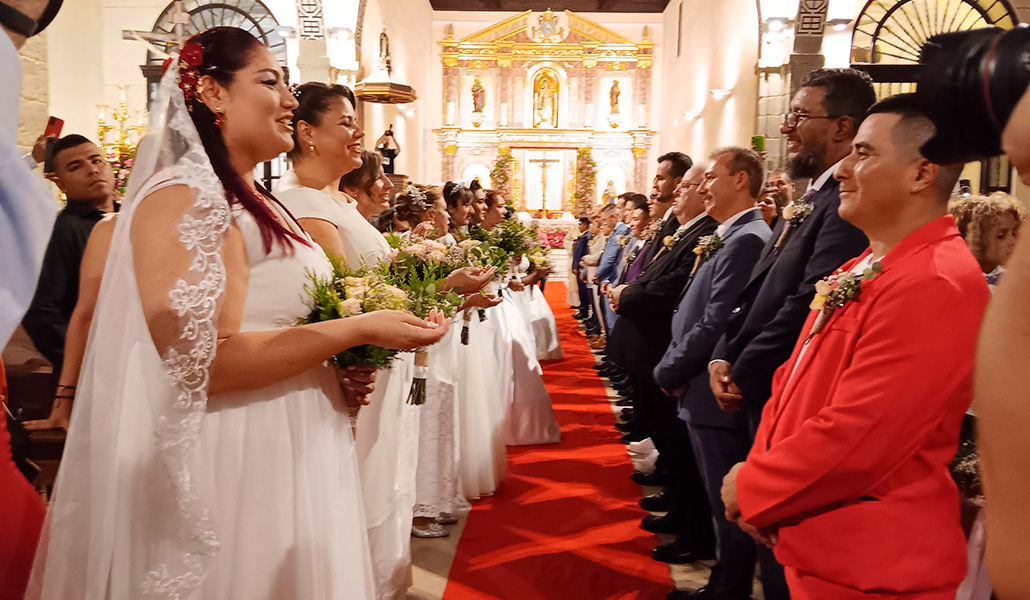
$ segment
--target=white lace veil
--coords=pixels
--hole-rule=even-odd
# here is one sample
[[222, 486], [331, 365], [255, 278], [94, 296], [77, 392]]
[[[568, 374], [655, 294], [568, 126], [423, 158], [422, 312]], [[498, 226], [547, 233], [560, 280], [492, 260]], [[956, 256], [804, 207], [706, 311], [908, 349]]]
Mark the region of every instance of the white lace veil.
[[[28, 598], [73, 599], [188, 598], [200, 587], [219, 549], [211, 514], [212, 462], [197, 455], [197, 442], [206, 410], [209, 370], [217, 342], [217, 314], [226, 280], [220, 249], [231, 221], [230, 206], [202, 145], [176, 82], [176, 69], [171, 67], [162, 79], [159, 95], [152, 107], [151, 131], [141, 142], [108, 257], [80, 378], [66, 447], [29, 588]], [[180, 337], [170, 348], [156, 348], [143, 315], [133, 266], [132, 221], [139, 201], [155, 190], [171, 185], [187, 185], [195, 200], [172, 231], [192, 259], [168, 293], [168, 303], [178, 317]]]

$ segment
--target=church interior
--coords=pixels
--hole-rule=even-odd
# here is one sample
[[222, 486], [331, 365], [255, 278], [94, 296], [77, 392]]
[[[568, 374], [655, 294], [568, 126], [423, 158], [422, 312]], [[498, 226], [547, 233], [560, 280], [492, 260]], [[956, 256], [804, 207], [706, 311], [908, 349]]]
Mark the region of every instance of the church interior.
[[[786, 151], [778, 129], [791, 92], [812, 68], [854, 66], [871, 73], [881, 97], [913, 88], [920, 44], [933, 34], [990, 25], [1008, 28], [1030, 17], [1030, 2], [981, 0], [728, 0], [717, 2], [694, 0], [571, 0], [560, 5], [512, 0], [350, 0], [342, 2], [311, 0], [187, 0], [183, 2], [83, 0], [68, 4], [51, 27], [22, 50], [25, 79], [18, 143], [27, 149], [45, 127], [48, 115], [61, 116], [68, 130], [98, 136], [111, 148], [134, 144], [159, 75], [160, 53], [174, 37], [175, 23], [181, 20], [185, 36], [218, 24], [242, 26], [267, 42], [294, 82], [319, 81], [358, 85], [359, 115], [370, 142], [391, 128], [401, 149], [396, 172], [414, 181], [479, 180], [487, 187], [498, 187], [497, 175], [516, 206], [538, 217], [557, 217], [628, 191], [648, 192], [657, 156], [673, 148], [696, 157], [728, 145], [749, 145], [763, 152], [769, 168], [782, 168]], [[964, 175], [975, 192], [1007, 191], [1024, 200], [1030, 196], [1002, 159], [969, 164]], [[262, 178], [272, 183], [286, 164], [267, 164]]]
[[[870, 74], [879, 99], [916, 89], [921, 46], [933, 35], [991, 26], [1010, 30], [1030, 20], [1029, 0], [505, 0], [66, 0], [58, 18], [20, 50], [23, 73], [17, 145], [29, 154], [52, 116], [63, 120], [63, 135], [81, 133], [107, 152], [123, 192], [135, 151], [150, 119], [148, 107], [159, 91], [163, 61], [187, 37], [220, 24], [245, 29], [268, 46], [292, 83], [319, 82], [349, 86], [357, 98], [356, 112], [365, 150], [383, 150], [395, 195], [413, 182], [437, 185], [454, 180], [502, 192], [516, 212], [539, 227], [573, 231], [580, 216], [609, 204], [628, 191], [650, 196], [661, 155], [678, 150], [700, 162], [719, 148], [742, 147], [757, 151], [767, 172], [785, 170], [789, 153], [783, 127], [791, 99], [805, 75], [816, 69], [850, 67]], [[629, 481], [625, 447], [609, 442], [612, 405], [588, 405], [582, 394], [616, 402], [620, 397], [591, 370], [603, 361], [583, 343], [580, 324], [567, 314], [557, 320], [566, 355], [562, 368], [542, 373], [557, 408], [578, 419], [560, 452], [527, 445], [507, 453], [512, 468], [503, 493], [474, 502], [475, 528], [461, 519], [447, 539], [412, 539], [413, 582], [406, 599], [437, 600], [580, 598], [641, 599], [662, 597], [671, 582], [682, 590], [704, 584], [713, 561], [669, 565], [652, 559], [637, 527], [639, 486]], [[1009, 194], [1027, 206], [1030, 191], [1004, 156], [966, 163], [959, 180], [967, 195]], [[271, 190], [291, 166], [285, 155], [259, 165], [255, 178]], [[574, 535], [553, 532], [602, 512], [615, 522]], [[551, 245], [556, 283], [568, 278], [572, 248]], [[547, 302], [570, 308], [557, 284], [547, 290]], [[54, 476], [60, 448], [42, 462], [43, 475]], [[15, 366], [18, 349], [9, 347], [2, 358]], [[565, 474], [579, 470], [580, 479], [565, 481]], [[765, 598], [757, 582], [753, 598]]]

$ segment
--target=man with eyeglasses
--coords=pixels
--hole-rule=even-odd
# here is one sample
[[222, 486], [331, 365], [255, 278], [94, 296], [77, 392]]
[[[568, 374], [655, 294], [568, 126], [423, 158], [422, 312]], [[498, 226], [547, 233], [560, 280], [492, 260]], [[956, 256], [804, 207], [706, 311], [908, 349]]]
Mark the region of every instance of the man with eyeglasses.
[[[726, 332], [717, 346], [709, 366], [710, 384], [721, 409], [729, 413], [744, 411], [753, 437], [765, 404], [770, 397], [773, 373], [787, 360], [808, 315], [815, 284], [869, 246], [865, 234], [839, 217], [839, 183], [833, 178], [840, 163], [851, 151], [851, 143], [869, 107], [877, 101], [870, 77], [854, 69], [819, 69], [806, 75], [779, 130], [787, 138], [788, 170], [792, 179], [812, 179], [807, 192], [779, 219], [728, 321]], [[782, 571], [771, 551], [760, 545], [761, 576], [766, 600], [789, 598]]]

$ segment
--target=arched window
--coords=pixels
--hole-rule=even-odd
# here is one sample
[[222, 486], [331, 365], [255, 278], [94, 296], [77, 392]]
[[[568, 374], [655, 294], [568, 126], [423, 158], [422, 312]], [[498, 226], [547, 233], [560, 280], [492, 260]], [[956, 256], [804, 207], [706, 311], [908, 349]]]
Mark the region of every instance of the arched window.
[[[260, 0], [185, 0], [181, 3], [183, 12], [189, 15], [189, 21], [184, 24], [184, 36], [188, 38], [194, 34], [216, 26], [233, 26], [249, 32], [264, 43], [284, 68], [287, 62], [286, 45], [278, 30], [279, 24], [269, 9]], [[159, 88], [163, 58], [148, 50], [146, 64], [141, 67], [148, 84], [147, 92], [148, 106]], [[270, 189], [285, 169], [285, 160], [281, 158], [259, 165], [256, 176]], [[175, 31], [176, 2], [172, 2], [161, 13], [155, 23], [152, 33], [165, 34], [171, 39]], [[164, 43], [168, 51], [172, 51], [176, 42]]]
[[[1018, 17], [1008, 0], [869, 0], [857, 19], [852, 40], [852, 67], [868, 72], [874, 80], [877, 97], [882, 98], [896, 94], [914, 91], [918, 77], [920, 50], [927, 40], [935, 34], [976, 29], [992, 26], [1008, 29], [1018, 25]], [[1002, 157], [982, 162], [980, 177], [980, 193], [1011, 190], [1010, 170], [1006, 159]]]

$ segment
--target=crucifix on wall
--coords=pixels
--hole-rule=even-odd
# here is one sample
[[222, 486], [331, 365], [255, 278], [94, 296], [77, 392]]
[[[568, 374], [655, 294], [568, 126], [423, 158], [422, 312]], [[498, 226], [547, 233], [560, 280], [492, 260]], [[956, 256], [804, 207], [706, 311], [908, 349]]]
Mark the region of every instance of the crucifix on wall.
[[542, 193], [541, 206], [542, 210], [546, 212], [548, 210], [547, 203], [547, 169], [552, 165], [561, 161], [557, 159], [541, 158], [543, 159], [531, 159], [529, 162], [540, 166], [541, 170], [541, 187]]

